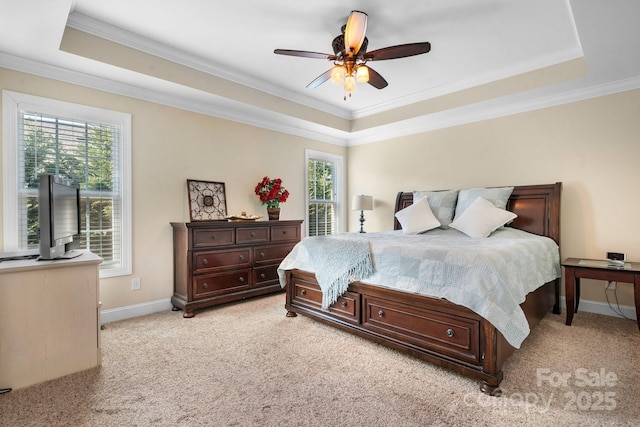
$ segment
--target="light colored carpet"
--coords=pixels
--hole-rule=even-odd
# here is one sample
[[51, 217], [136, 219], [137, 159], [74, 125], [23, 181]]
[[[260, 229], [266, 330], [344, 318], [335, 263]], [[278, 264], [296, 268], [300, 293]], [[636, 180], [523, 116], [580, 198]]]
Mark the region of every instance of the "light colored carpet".
[[0, 425], [5, 426], [418, 426], [472, 425], [511, 426], [520, 425], [543, 426], [636, 426], [640, 424], [640, 379], [638, 372], [640, 333], [634, 322], [586, 313], [576, 313], [572, 327], [564, 326], [564, 316], [548, 315], [506, 364], [502, 398], [488, 397], [479, 392], [479, 382], [302, 317], [285, 318], [284, 293], [200, 311], [191, 319], [182, 319], [182, 313], [169, 311], [108, 324], [102, 334], [103, 366], [0, 396]]

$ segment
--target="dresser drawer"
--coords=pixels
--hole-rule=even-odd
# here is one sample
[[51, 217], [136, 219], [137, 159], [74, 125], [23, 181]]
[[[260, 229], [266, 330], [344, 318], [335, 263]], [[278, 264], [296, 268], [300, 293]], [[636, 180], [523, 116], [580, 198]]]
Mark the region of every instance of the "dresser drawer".
[[250, 270], [244, 270], [199, 276], [193, 279], [193, 288], [194, 298], [205, 298], [221, 294], [240, 291], [251, 287], [250, 276]]
[[253, 243], [268, 242], [270, 237], [269, 227], [253, 227], [249, 228], [241, 228], [237, 229], [236, 234], [236, 243], [238, 244]]
[[280, 226], [271, 226], [271, 241], [275, 242], [280, 241], [300, 241], [300, 226], [288, 225], [284, 225]]
[[235, 242], [235, 228], [213, 229], [202, 228], [204, 229], [197, 229], [193, 230], [193, 247], [195, 248], [216, 247], [214, 246], [233, 245]]
[[441, 353], [450, 355], [460, 360], [464, 360], [476, 365], [480, 363], [479, 354], [479, 331], [480, 325], [477, 320], [454, 317], [445, 313], [363, 295], [363, 317], [362, 324], [366, 329], [386, 335], [405, 343], [412, 344]]
[[253, 282], [256, 287], [264, 286], [270, 284], [278, 283], [279, 279], [278, 280], [277, 268], [276, 264], [271, 266], [261, 267], [254, 268], [253, 272], [254, 274], [254, 278]]
[[286, 245], [260, 246], [254, 248], [254, 258], [256, 265], [275, 264], [280, 262], [292, 249], [294, 245], [288, 244]]
[[322, 293], [320, 289], [317, 285], [303, 281], [294, 280], [293, 285], [293, 301], [296, 305], [309, 307], [317, 310], [327, 312], [334, 316], [352, 323], [358, 324], [360, 320], [360, 295], [348, 291], [338, 298], [336, 302], [327, 309], [322, 309]]
[[193, 268], [194, 274], [198, 274], [208, 272], [226, 269], [234, 269], [247, 268], [251, 267], [252, 262], [251, 253], [251, 248], [241, 248], [237, 249], [221, 250], [216, 251], [196, 252], [193, 253]]

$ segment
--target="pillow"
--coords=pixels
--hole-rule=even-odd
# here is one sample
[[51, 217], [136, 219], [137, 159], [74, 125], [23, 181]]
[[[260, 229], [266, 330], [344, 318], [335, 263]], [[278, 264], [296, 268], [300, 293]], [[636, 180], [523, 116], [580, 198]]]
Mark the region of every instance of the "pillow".
[[514, 187], [497, 187], [495, 188], [476, 188], [460, 190], [458, 196], [455, 214], [454, 218], [458, 218], [474, 201], [478, 197], [482, 197], [495, 205], [498, 209], [506, 209], [507, 204], [509, 197], [510, 197]]
[[400, 223], [404, 234], [417, 234], [439, 227], [440, 223], [433, 214], [428, 204], [427, 198], [423, 197], [409, 206], [397, 212], [395, 216]]
[[517, 217], [517, 215], [509, 211], [495, 207], [493, 203], [480, 196], [458, 217], [449, 225], [454, 228], [473, 238], [486, 238], [494, 231]]
[[458, 190], [447, 190], [443, 191], [413, 191], [413, 199], [418, 200], [423, 197], [426, 197], [429, 205], [433, 213], [440, 223], [442, 229], [448, 229], [451, 222], [454, 216], [458, 194]]

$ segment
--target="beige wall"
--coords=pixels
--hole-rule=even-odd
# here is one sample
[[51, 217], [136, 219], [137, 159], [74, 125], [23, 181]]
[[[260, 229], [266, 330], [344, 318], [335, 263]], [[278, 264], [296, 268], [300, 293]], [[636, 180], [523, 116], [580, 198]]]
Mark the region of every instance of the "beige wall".
[[[364, 193], [374, 195], [375, 210], [367, 213], [365, 226], [368, 231], [392, 229], [393, 205], [397, 191], [563, 182], [562, 219], [562, 257], [602, 257], [607, 250], [626, 252], [629, 259], [640, 260], [640, 223], [635, 219], [640, 206], [637, 161], [640, 157], [640, 91], [633, 91], [582, 102], [345, 149], [336, 146], [116, 95], [106, 93], [0, 68], [0, 88], [128, 113], [132, 116], [133, 276], [101, 280], [101, 296], [104, 310], [170, 298], [172, 291], [172, 248], [171, 221], [188, 221], [186, 182], [187, 178], [225, 182], [229, 212], [265, 213], [252, 190], [262, 175], [282, 178], [293, 195], [283, 207], [282, 219], [304, 219], [304, 151], [308, 148], [348, 156], [347, 164], [349, 196]], [[584, 280], [582, 296], [589, 300], [604, 301], [603, 284]], [[620, 284], [620, 304], [633, 306], [631, 285]], [[347, 210], [350, 231], [359, 229], [358, 214]], [[131, 277], [142, 278], [142, 290], [131, 292]]]
[[[225, 182], [228, 213], [246, 212], [266, 215], [266, 211], [253, 192], [255, 186], [264, 175], [282, 178], [292, 197], [282, 207], [281, 219], [303, 219], [305, 215], [304, 181], [305, 177], [305, 148], [346, 155], [344, 148], [151, 103], [89, 89], [0, 68], [0, 89], [57, 99], [132, 114], [132, 191], [133, 275], [101, 280], [100, 287], [103, 309], [107, 309], [167, 299], [172, 295], [173, 282], [171, 221], [189, 221], [186, 185], [187, 179]], [[131, 291], [131, 277], [141, 277], [141, 291]]]
[[[371, 144], [348, 148], [348, 181], [350, 194], [373, 194], [375, 210], [366, 214], [366, 229], [372, 232], [393, 228], [393, 205], [397, 191], [448, 189], [481, 186], [519, 185], [563, 182], [561, 214], [561, 257], [583, 257], [602, 258], [607, 250], [625, 252], [630, 260], [640, 261], [640, 167], [640, 90], [555, 107]], [[583, 281], [582, 294], [583, 299], [605, 302], [603, 282]], [[619, 284], [620, 304], [633, 306], [633, 286], [628, 284]], [[357, 214], [349, 216], [349, 227], [352, 231], [359, 226]]]

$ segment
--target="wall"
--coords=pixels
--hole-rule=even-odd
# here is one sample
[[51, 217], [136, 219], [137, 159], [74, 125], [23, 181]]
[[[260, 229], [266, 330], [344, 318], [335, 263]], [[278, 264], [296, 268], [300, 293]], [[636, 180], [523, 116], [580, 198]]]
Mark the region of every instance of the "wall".
[[[640, 261], [640, 222], [637, 218], [640, 210], [640, 170], [638, 166], [640, 154], [640, 91], [637, 90], [536, 111], [349, 148], [348, 153], [348, 180], [350, 194], [372, 194], [374, 198], [374, 211], [366, 213], [365, 229], [369, 231], [387, 230], [393, 228], [393, 206], [397, 191], [449, 189], [479, 186], [523, 185], [563, 182], [561, 214], [561, 257], [603, 258], [607, 250], [625, 252], [630, 260]], [[582, 298], [606, 303], [603, 283], [583, 280]], [[619, 303], [633, 307], [633, 286], [619, 283]], [[349, 218], [349, 229], [358, 229], [358, 217], [353, 211]]]
[[[128, 113], [132, 114], [132, 191], [133, 275], [100, 280], [100, 291], [104, 310], [169, 299], [173, 290], [172, 235], [170, 221], [189, 221], [186, 179], [225, 182], [228, 210], [230, 214], [243, 212], [267, 215], [266, 211], [252, 191], [264, 175], [282, 178], [291, 195], [287, 203], [282, 206], [281, 219], [303, 219], [305, 215], [305, 148], [345, 155], [345, 148], [241, 124], [134, 99], [102, 92], [0, 68], [0, 89], [14, 91]], [[131, 291], [131, 277], [141, 277], [141, 291]]]
[[[0, 68], [0, 88], [128, 113], [132, 115], [133, 276], [101, 280], [101, 297], [104, 310], [167, 299], [172, 293], [172, 248], [170, 221], [188, 221], [186, 182], [187, 178], [225, 182], [229, 212], [265, 213], [252, 190], [262, 175], [281, 176], [292, 195], [282, 210], [282, 219], [304, 218], [304, 150], [308, 148], [348, 156], [347, 163], [349, 194], [373, 194], [376, 210], [366, 213], [365, 229], [369, 231], [387, 230], [393, 227], [393, 205], [397, 191], [563, 182], [561, 256], [601, 258], [607, 250], [626, 252], [630, 260], [640, 260], [640, 223], [636, 219], [639, 208], [637, 160], [640, 156], [640, 91], [634, 91], [517, 115], [354, 147], [348, 149], [116, 95], [106, 93]], [[583, 299], [604, 302], [603, 285], [584, 280]], [[618, 292], [621, 304], [633, 306], [632, 286], [620, 283]], [[348, 210], [349, 230], [359, 230], [358, 213]], [[142, 278], [142, 290], [131, 291], [131, 277]]]

